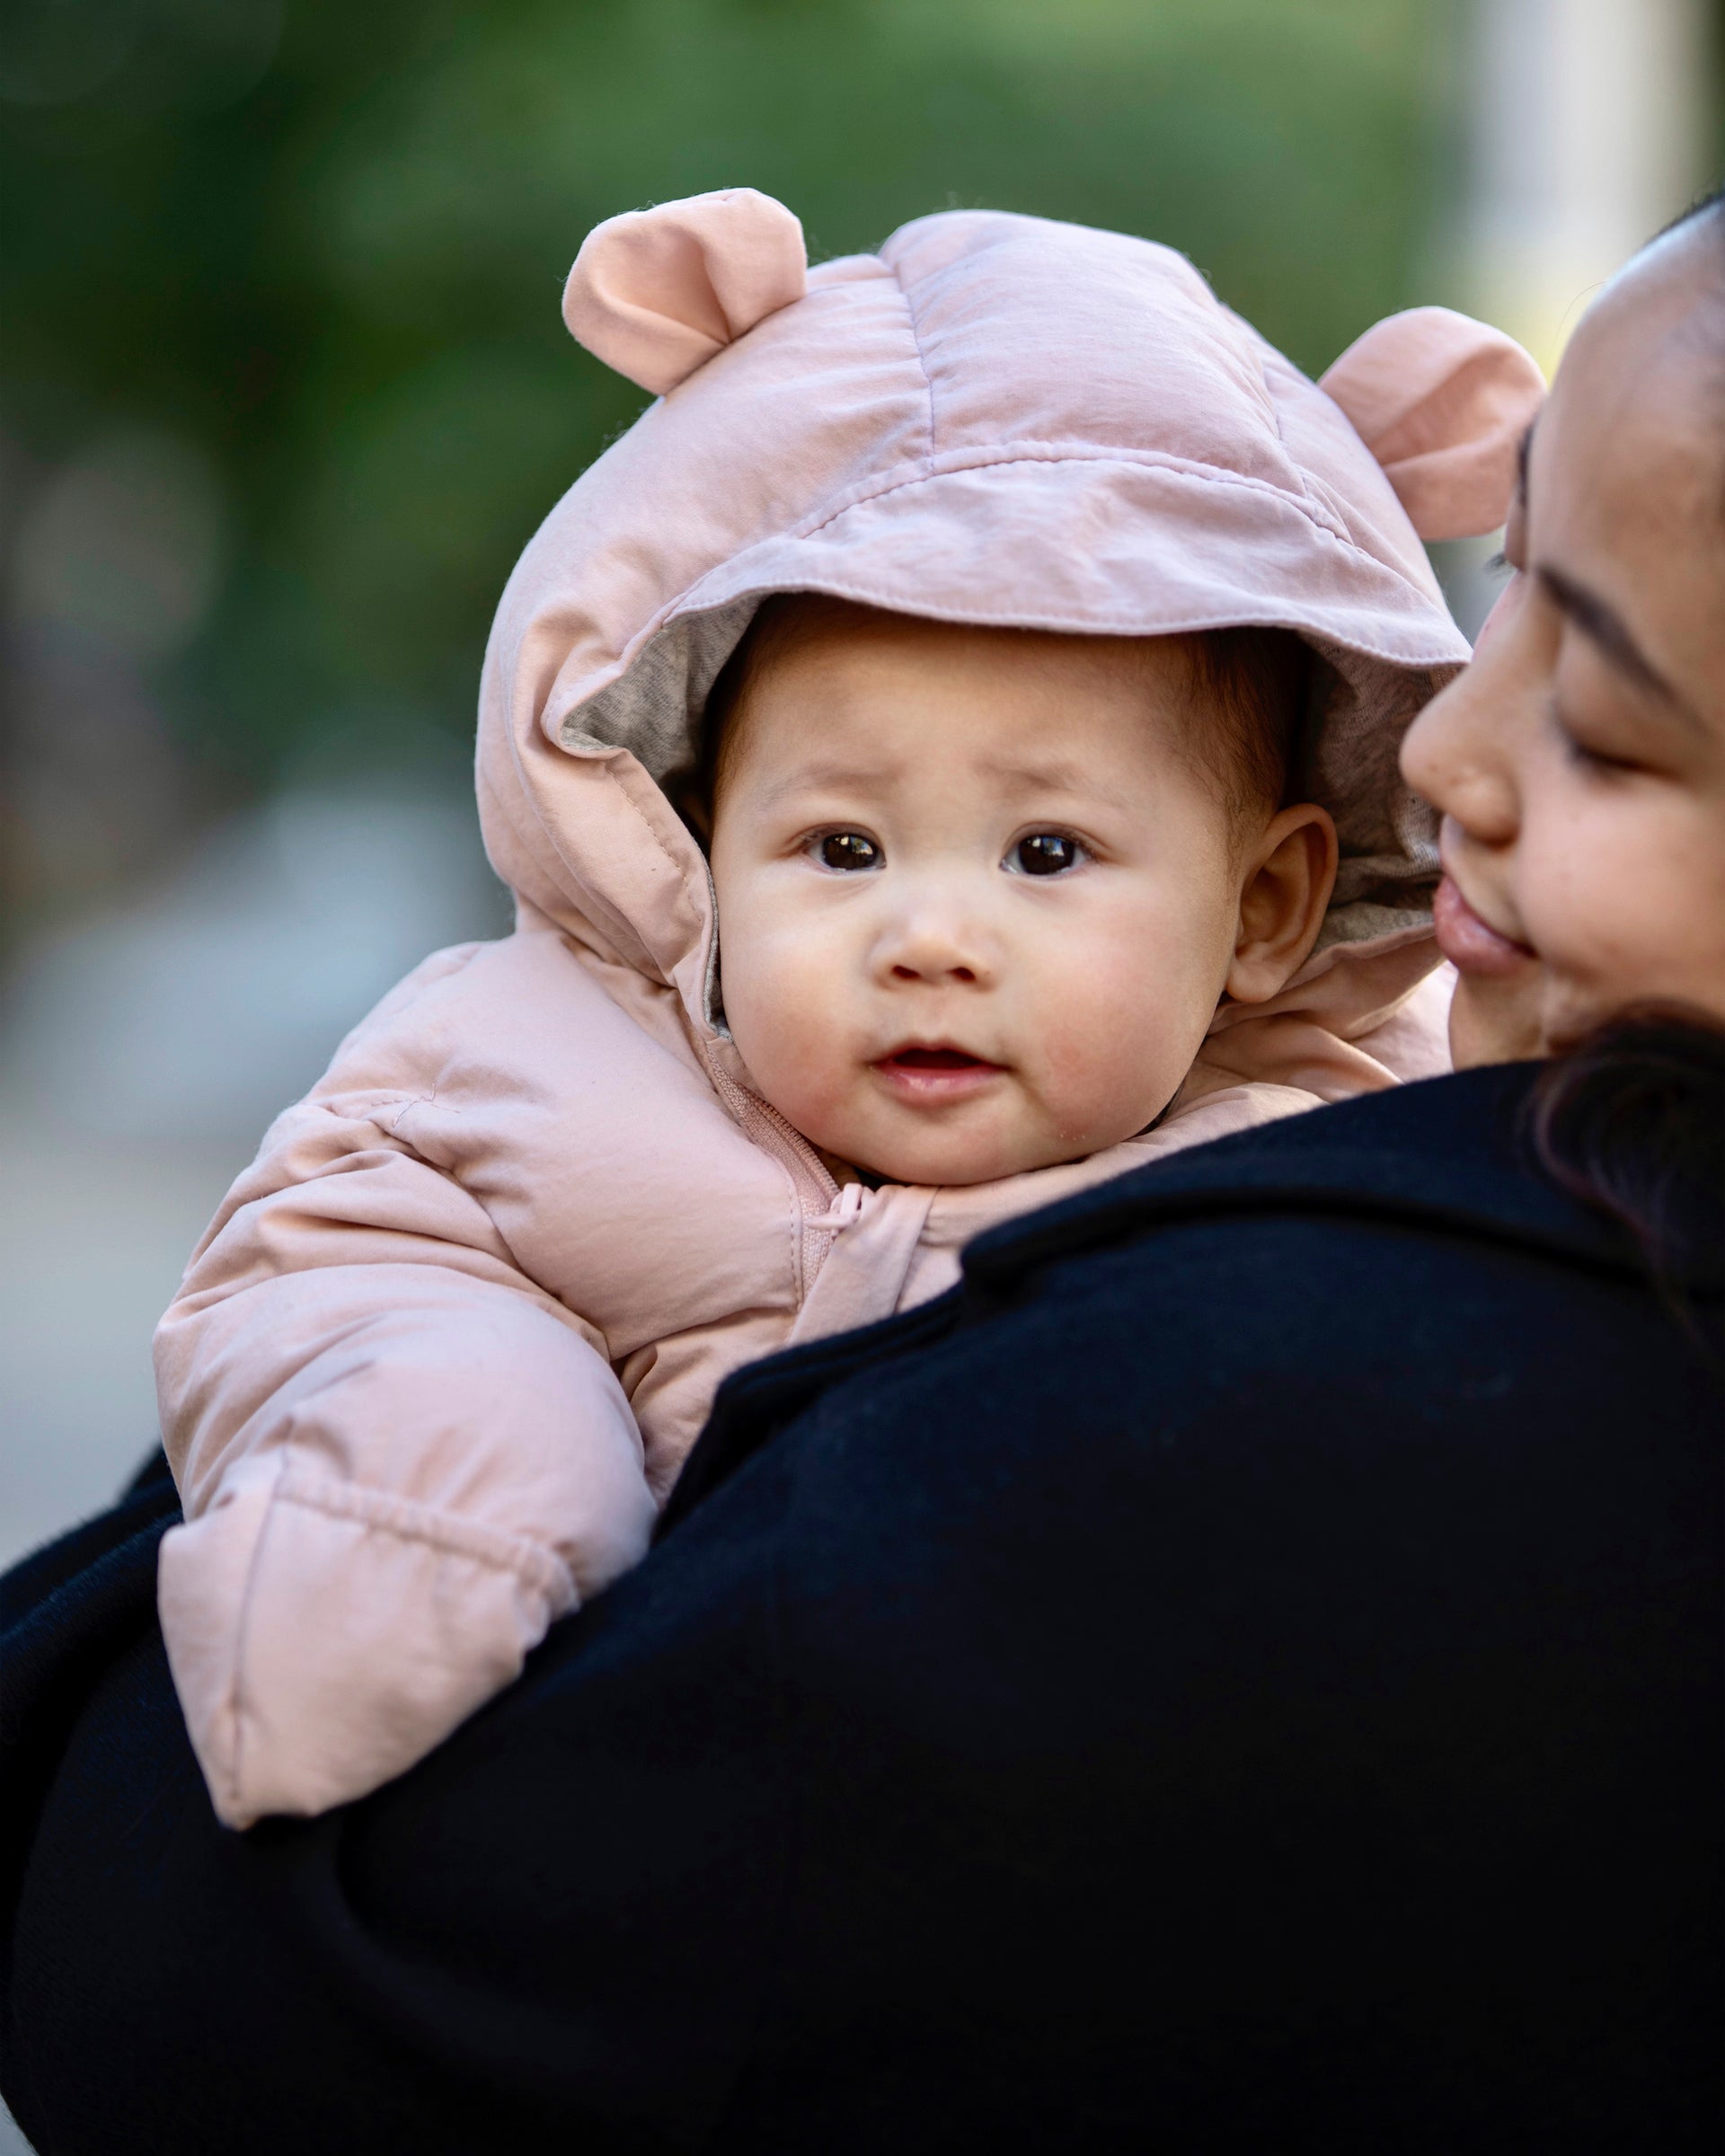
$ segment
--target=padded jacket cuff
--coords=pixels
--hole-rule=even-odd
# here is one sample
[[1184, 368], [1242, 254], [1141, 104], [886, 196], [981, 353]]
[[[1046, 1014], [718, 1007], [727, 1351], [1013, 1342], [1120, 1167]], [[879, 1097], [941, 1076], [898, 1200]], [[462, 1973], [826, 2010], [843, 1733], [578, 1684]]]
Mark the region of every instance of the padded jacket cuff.
[[281, 1456], [239, 1468], [208, 1512], [164, 1538], [157, 1592], [168, 1655], [195, 1750], [219, 1818], [238, 1828], [277, 1812], [309, 1816], [366, 1795], [408, 1768], [518, 1674], [526, 1653], [579, 1599], [570, 1567], [543, 1544], [375, 1489], [309, 1474]]

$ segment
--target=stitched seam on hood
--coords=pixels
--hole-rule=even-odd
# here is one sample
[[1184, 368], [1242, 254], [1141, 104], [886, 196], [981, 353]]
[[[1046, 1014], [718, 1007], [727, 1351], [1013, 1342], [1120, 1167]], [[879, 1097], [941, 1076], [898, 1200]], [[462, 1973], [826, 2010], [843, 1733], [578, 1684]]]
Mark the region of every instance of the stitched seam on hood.
[[[523, 755], [511, 720], [508, 728], [507, 743], [509, 764], [518, 782], [518, 791], [512, 795], [497, 785], [487, 772], [482, 756], [477, 762], [475, 790], [482, 832], [488, 808], [500, 818], [512, 840], [536, 870], [544, 870], [535, 839], [543, 840], [558, 867], [566, 867], [554, 836], [525, 769]], [[491, 864], [505, 886], [519, 897], [519, 888]], [[543, 731], [544, 707], [535, 711], [532, 724]], [[567, 894], [553, 874], [551, 879], [562, 898]], [[481, 728], [483, 731], [484, 689], [482, 682]], [[528, 807], [529, 817], [521, 815], [523, 802]], [[491, 862], [491, 847], [486, 844], [486, 857]], [[548, 736], [555, 747], [562, 747], [554, 738]]]
[[[1017, 437], [946, 452], [923, 461], [901, 460], [886, 473], [857, 482], [824, 504], [816, 506], [800, 521], [749, 543], [739, 553], [779, 539], [799, 539], [817, 533], [848, 510], [911, 484], [975, 472], [1025, 464], [1113, 464], [1135, 470], [1161, 470], [1174, 475], [1234, 484], [1298, 508], [1300, 499], [1281, 487], [1166, 450], [1096, 445], [1079, 439], [1050, 441]], [[719, 562], [697, 584], [726, 565]]]
[[[606, 775], [650, 837], [655, 846], [677, 875], [678, 891], [686, 907], [690, 902], [689, 879], [686, 866], [678, 862], [641, 808], [633, 799], [622, 779], [615, 753], [605, 759]], [[668, 978], [666, 985], [676, 985]], [[655, 967], [659, 962], [654, 953]], [[639, 759], [631, 758], [639, 764]]]
[[1027, 464], [1094, 464], [1165, 472], [1171, 478], [1246, 490], [1285, 504], [1305, 518], [1320, 535], [1384, 571], [1429, 605], [1429, 598], [1396, 568], [1333, 530], [1307, 500], [1269, 482], [1171, 456], [1166, 453], [1050, 446], [1046, 451], [1030, 445], [1013, 445], [1011, 454], [982, 449], [959, 462], [941, 462], [938, 470], [921, 470], [883, 481], [779, 535], [789, 540], [813, 537], [848, 511], [906, 489], [963, 473]]
[[[1466, 661], [1463, 658], [1426, 656], [1412, 658], [1362, 641], [1346, 641], [1332, 630], [1297, 628], [1291, 632], [1362, 658], [1373, 659], [1405, 676], [1426, 675], [1446, 667], [1458, 673]], [[918, 618], [987, 625], [996, 622], [1007, 626], [1066, 632], [1069, 625], [1053, 617], [1033, 618], [1022, 611], [990, 613], [979, 606], [967, 605], [962, 612], [934, 607], [920, 610]], [[883, 605], [880, 594], [849, 579], [824, 576], [818, 585], [763, 585], [757, 592], [762, 599], [785, 589], [811, 589], [867, 605]], [[1230, 609], [1225, 621], [1192, 623], [1190, 632], [1159, 631], [1155, 633], [1197, 632], [1208, 627], [1292, 627], [1282, 615], [1267, 613], [1258, 618]], [[1140, 620], [1101, 615], [1081, 633], [1133, 635], [1147, 634]], [[684, 613], [695, 614], [710, 609], [683, 605], [707, 580], [705, 577], [686, 591], [658, 624], [659, 629]], [[624, 666], [570, 707], [570, 719], [629, 670]], [[617, 745], [606, 744], [598, 747], [568, 747], [564, 753], [588, 757], [615, 753]]]
[[915, 305], [896, 264], [886, 263], [905, 304], [908, 328], [923, 378], [928, 411], [925, 460], [932, 462], [937, 455], [936, 425], [933, 379], [920, 334]]
[[[566, 855], [548, 820], [542, 815], [539, 821], [551, 843], [560, 875], [568, 880], [559, 882], [560, 899], [567, 904], [578, 890], [582, 895], [576, 904], [587, 906], [598, 931], [608, 937], [621, 961], [643, 976], [658, 968], [658, 960], [633, 919], [612, 902], [603, 891], [595, 891], [587, 885], [575, 863]], [[647, 819], [622, 787], [615, 764], [615, 747], [608, 744], [599, 752], [606, 758], [605, 776], [622, 792], [625, 802], [643, 823]], [[558, 737], [552, 745], [564, 755], [583, 754], [591, 761], [593, 753], [573, 751], [560, 737], [577, 710], [593, 699], [585, 696], [558, 721]], [[635, 662], [632, 659], [627, 666], [619, 666], [614, 680], [621, 679]], [[629, 955], [631, 944], [641, 953], [641, 964]], [[661, 853], [666, 851], [656, 832], [651, 834]], [[686, 879], [677, 871], [686, 900]], [[637, 659], [647, 648], [644, 643], [636, 652]]]
[[1288, 447], [1276, 380], [1278, 369], [1296, 385], [1314, 389], [1316, 385], [1273, 346], [1268, 344], [1245, 319], [1226, 312], [1244, 330], [1262, 381], [1278, 442], [1288, 455], [1298, 478], [1303, 499], [1311, 504], [1314, 517], [1334, 535], [1346, 543], [1346, 527], [1338, 510], [1324, 501], [1314, 489], [1314, 477], [1301, 457]]
[[[1241, 489], [1286, 506], [1304, 518], [1321, 537], [1338, 546], [1433, 611], [1429, 596], [1399, 569], [1340, 533], [1306, 500], [1269, 482], [1173, 457], [1166, 452], [1014, 445], [1010, 455], [995, 448], [951, 454], [934, 469], [923, 466], [864, 483], [796, 524], [752, 542], [741, 552], [814, 538], [847, 513], [915, 486], [932, 484], [950, 475], [1027, 464], [1091, 464], [1166, 473], [1172, 479]], [[576, 748], [561, 737], [581, 709], [624, 677], [666, 627], [681, 616], [712, 610], [697, 602], [703, 587], [726, 577], [739, 558], [734, 554], [705, 570], [664, 604], [640, 633], [608, 662], [612, 671], [564, 708], [550, 738], [563, 753], [588, 756], [612, 751], [614, 743], [599, 750]], [[1444, 667], [1461, 667], [1465, 657], [1450, 654], [1411, 658], [1377, 644], [1358, 640], [1345, 641], [1331, 630], [1314, 631], [1339, 647], [1404, 672]], [[992, 614], [968, 606], [962, 614], [936, 612], [930, 618], [985, 622], [996, 620], [1016, 626], [1032, 626], [1022, 610]], [[819, 588], [867, 604], [880, 605], [879, 597], [836, 579]], [[1122, 621], [1095, 624], [1092, 632], [1143, 633], [1140, 623]], [[1232, 612], [1225, 625], [1287, 626], [1279, 615], [1265, 614], [1258, 624]], [[762, 598], [783, 588], [769, 584], [759, 588]]]

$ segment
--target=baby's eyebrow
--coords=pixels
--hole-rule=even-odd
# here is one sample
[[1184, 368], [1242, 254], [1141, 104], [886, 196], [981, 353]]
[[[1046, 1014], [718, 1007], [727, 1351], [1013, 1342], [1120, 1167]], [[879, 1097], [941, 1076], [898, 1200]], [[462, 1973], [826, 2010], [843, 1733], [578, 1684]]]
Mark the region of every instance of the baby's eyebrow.
[[1101, 783], [1094, 770], [1080, 763], [1064, 758], [1041, 761], [1006, 761], [993, 766], [998, 777], [1019, 783], [1028, 790], [1101, 796], [1108, 790]]
[[[817, 760], [798, 765], [765, 783], [759, 799], [769, 808], [789, 799], [809, 793], [835, 792], [866, 797], [889, 788], [901, 774], [884, 765]], [[1079, 761], [1058, 756], [1048, 759], [1004, 760], [990, 765], [990, 776], [1004, 791], [1031, 792], [1096, 800], [1107, 798], [1109, 791], [1093, 770]]]
[[770, 806], [789, 796], [817, 791], [866, 792], [887, 782], [889, 775], [879, 767], [841, 764], [835, 762], [818, 762], [798, 765], [765, 785], [761, 799]]

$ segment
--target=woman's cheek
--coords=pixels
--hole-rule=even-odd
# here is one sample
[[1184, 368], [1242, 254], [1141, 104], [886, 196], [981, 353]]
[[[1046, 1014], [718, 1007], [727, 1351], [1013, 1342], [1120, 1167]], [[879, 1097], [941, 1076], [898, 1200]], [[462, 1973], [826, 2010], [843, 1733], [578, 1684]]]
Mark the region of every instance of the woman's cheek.
[[1568, 769], [1528, 800], [1516, 865], [1516, 896], [1527, 939], [1549, 968], [1592, 974], [1615, 965], [1633, 948], [1649, 885], [1657, 890], [1665, 879], [1655, 835], [1643, 829], [1634, 805], [1605, 791], [1599, 783]]
[[1565, 1045], [1623, 1006], [1650, 994], [1694, 996], [1685, 960], [1689, 945], [1700, 943], [1690, 852], [1676, 819], [1659, 817], [1657, 801], [1626, 790], [1571, 800], [1568, 814], [1553, 813], [1530, 823], [1524, 832], [1517, 897], [1526, 933], [1542, 962], [1551, 1046]]

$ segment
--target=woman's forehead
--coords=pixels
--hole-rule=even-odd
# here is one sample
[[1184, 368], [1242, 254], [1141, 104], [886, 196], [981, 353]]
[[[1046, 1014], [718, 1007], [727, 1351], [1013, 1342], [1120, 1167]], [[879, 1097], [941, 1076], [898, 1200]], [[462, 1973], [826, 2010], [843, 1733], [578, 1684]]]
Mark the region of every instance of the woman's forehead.
[[1672, 547], [1695, 549], [1725, 569], [1725, 231], [1711, 216], [1658, 242], [1615, 279], [1577, 330], [1539, 423], [1529, 464], [1531, 507], [1544, 523], [1607, 518], [1622, 541], [1664, 533]]
[[1725, 723], [1725, 278], [1705, 250], [1666, 243], [1614, 284], [1578, 331], [1535, 431], [1528, 464], [1528, 538], [1534, 565], [1552, 586], [1579, 590], [1624, 625], [1658, 672], [1675, 685], [1686, 702]]
[[1698, 429], [1725, 447], [1725, 213], [1711, 212], [1654, 242], [1614, 278], [1579, 324], [1552, 393], [1552, 405], [1599, 421], [1639, 426], [1653, 435], [1685, 434], [1693, 452]]

